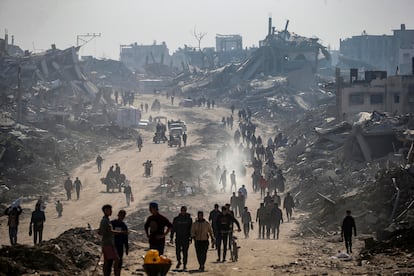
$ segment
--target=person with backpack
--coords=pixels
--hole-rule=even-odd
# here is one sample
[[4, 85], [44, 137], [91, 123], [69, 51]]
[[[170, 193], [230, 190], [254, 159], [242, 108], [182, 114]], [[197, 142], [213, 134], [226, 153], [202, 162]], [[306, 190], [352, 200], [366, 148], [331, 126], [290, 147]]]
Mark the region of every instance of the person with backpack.
[[11, 206], [7, 208], [6, 209], [4, 213], [8, 218], [9, 236], [11, 245], [16, 245], [17, 243], [17, 235], [18, 231], [19, 217], [23, 211], [19, 204], [18, 206]]
[[31, 219], [29, 227], [29, 236], [33, 235], [34, 244], [40, 243], [42, 242], [43, 234], [44, 223], [46, 219], [44, 213], [41, 209], [41, 206], [38, 202], [35, 207], [35, 210], [32, 212]]

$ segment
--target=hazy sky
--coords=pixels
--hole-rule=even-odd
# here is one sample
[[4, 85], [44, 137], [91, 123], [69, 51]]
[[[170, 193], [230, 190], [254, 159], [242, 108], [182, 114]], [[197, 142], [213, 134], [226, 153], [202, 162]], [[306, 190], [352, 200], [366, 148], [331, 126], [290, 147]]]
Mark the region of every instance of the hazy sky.
[[243, 36], [243, 46], [258, 45], [258, 41], [267, 35], [267, 21], [270, 14], [273, 18], [273, 25], [278, 29], [284, 28], [286, 20], [290, 20], [289, 31], [305, 36], [318, 36], [324, 45], [329, 45], [333, 48], [339, 48], [339, 39], [361, 34], [364, 29], [369, 34], [391, 34], [391, 29], [399, 29], [401, 23], [405, 23], [408, 29], [414, 29], [414, 0], [409, 0], [0, 0], [0, 24], [1, 38], [6, 28], [10, 36], [15, 35], [15, 43], [25, 49], [33, 50], [48, 49], [53, 42], [61, 49], [75, 45], [77, 34], [102, 33], [102, 37], [96, 39], [83, 47], [80, 54], [119, 59], [119, 45], [137, 42], [141, 44], [152, 44], [155, 39], [158, 43], [165, 41], [171, 53], [185, 44], [196, 47], [197, 43], [192, 34], [195, 25], [198, 31], [208, 33], [202, 41], [202, 47], [215, 46], [215, 34], [239, 34]]

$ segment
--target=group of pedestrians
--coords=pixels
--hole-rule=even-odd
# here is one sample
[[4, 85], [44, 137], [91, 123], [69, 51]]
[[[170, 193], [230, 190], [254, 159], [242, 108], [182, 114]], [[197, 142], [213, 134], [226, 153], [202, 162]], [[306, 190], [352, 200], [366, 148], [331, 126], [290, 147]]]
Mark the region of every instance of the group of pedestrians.
[[[43, 232], [44, 224], [46, 220], [43, 203], [42, 199], [40, 199], [36, 202], [35, 209], [31, 214], [31, 217], [29, 227], [29, 236], [33, 236], [33, 241], [35, 245], [42, 242], [43, 238]], [[18, 202], [17, 202], [5, 209], [4, 213], [8, 218], [8, 223], [7, 223], [9, 230], [9, 236], [11, 245], [17, 245], [17, 239], [20, 216], [23, 212], [23, 210]]]
[[227, 204], [220, 209], [218, 204], [214, 205], [214, 210], [211, 211], [207, 221], [202, 210], [198, 211], [197, 216], [194, 221], [188, 212], [186, 206], [182, 206], [178, 215], [174, 218], [172, 223], [164, 216], [159, 213], [158, 204], [152, 201], [149, 206], [149, 210], [151, 214], [147, 219], [144, 228], [146, 234], [149, 240], [149, 245], [150, 249], [157, 249], [160, 255], [164, 254], [166, 237], [170, 236], [170, 242], [175, 244], [177, 264], [175, 269], [180, 269], [182, 264], [183, 271], [186, 271], [188, 262], [188, 252], [190, 244], [194, 241], [194, 245], [199, 266], [199, 271], [204, 272], [208, 249], [211, 241], [211, 246], [217, 250], [217, 262], [225, 262], [228, 250], [231, 243], [233, 232], [233, 225], [237, 225], [237, 231], [241, 231], [241, 226], [238, 220], [234, 217], [234, 213], [230, 208], [230, 204]]
[[189, 245], [194, 241], [195, 248], [200, 271], [204, 271], [204, 268], [207, 256], [207, 252], [209, 245], [209, 238], [214, 242], [213, 230], [208, 222], [204, 218], [204, 214], [202, 211], [198, 211], [197, 218], [193, 223], [190, 213], [188, 215], [186, 206], [182, 206], [179, 215], [174, 218], [172, 223], [164, 216], [159, 213], [158, 204], [155, 202], [151, 202], [149, 206], [149, 210], [151, 214], [147, 219], [144, 228], [149, 240], [150, 249], [157, 249], [160, 255], [164, 254], [164, 250], [166, 238], [169, 233], [171, 243], [175, 242], [177, 263], [176, 269], [179, 269], [183, 264], [183, 271], [187, 270], [188, 254]]
[[80, 198], [80, 192], [82, 188], [82, 184], [78, 177], [72, 182], [72, 181], [69, 175], [64, 183], [64, 188], [66, 192], [67, 199], [68, 201], [72, 199], [72, 193], [74, 189], [76, 192], [77, 200], [81, 199]]
[[115, 276], [121, 276], [121, 271], [124, 252], [126, 256], [129, 254], [128, 233], [128, 228], [124, 221], [126, 214], [125, 210], [119, 210], [117, 219], [111, 221], [110, 217], [112, 214], [112, 206], [108, 204], [101, 207], [104, 214], [103, 218], [101, 220], [98, 232], [101, 236], [102, 254], [104, 259], [103, 268], [103, 276], [111, 275], [112, 268]]

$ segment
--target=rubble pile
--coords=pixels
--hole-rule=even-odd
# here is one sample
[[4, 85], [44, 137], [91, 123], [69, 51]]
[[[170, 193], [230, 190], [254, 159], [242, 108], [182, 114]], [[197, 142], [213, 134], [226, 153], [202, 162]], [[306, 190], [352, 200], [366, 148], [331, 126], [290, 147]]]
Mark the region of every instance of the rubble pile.
[[136, 77], [122, 62], [114, 60], [99, 60], [91, 57], [84, 60], [81, 64], [86, 76], [94, 82], [97, 86], [101, 87], [110, 86], [116, 89], [123, 89], [136, 90], [139, 85]]
[[[112, 87], [122, 86], [131, 87], [137, 83], [132, 73], [119, 62], [91, 60], [86, 68], [78, 61], [77, 48], [72, 47], [64, 50], [53, 48], [43, 53], [23, 56], [4, 56], [0, 58], [0, 95], [3, 100], [0, 106], [2, 113], [0, 124], [0, 198], [2, 202], [9, 202], [21, 196], [35, 196], [48, 193], [71, 167], [92, 158], [107, 145], [119, 142], [121, 140], [134, 138], [136, 134], [135, 130], [120, 127], [114, 124], [117, 118], [117, 109], [112, 96]], [[86, 70], [93, 77], [89, 70], [97, 70], [95, 74], [111, 76], [102, 83], [97, 81], [99, 88], [87, 77]]]
[[0, 249], [0, 275], [21, 275], [27, 273], [37, 273], [53, 271], [55, 275], [75, 275], [91, 267], [96, 264], [100, 256], [100, 241], [97, 235], [92, 230], [88, 230], [84, 228], [75, 228], [66, 231], [55, 239], [43, 242], [37, 246], [18, 245], [14, 246], [5, 246]]
[[[414, 181], [411, 166], [405, 167], [407, 153], [410, 149], [410, 140], [411, 116], [391, 116], [375, 112], [364, 122], [352, 125], [346, 122], [338, 122], [331, 118], [326, 111], [317, 111], [308, 112], [302, 120], [298, 121], [286, 132], [290, 142], [289, 147], [281, 152], [286, 155], [285, 171], [289, 168], [288, 174], [297, 186], [293, 189], [302, 208], [310, 211], [311, 220], [305, 224], [308, 232], [314, 232], [319, 230], [319, 234], [324, 234], [328, 231], [337, 231], [346, 210], [350, 209], [358, 222], [358, 228], [363, 232], [369, 233], [377, 232], [379, 236], [384, 237], [381, 233], [397, 218], [403, 221], [410, 212], [403, 213], [410, 205], [414, 198]], [[397, 201], [397, 187], [399, 192]]]
[[7, 190], [1, 192], [0, 197], [2, 202], [8, 202], [18, 197], [33, 196], [47, 194], [56, 185], [61, 184], [59, 180], [66, 171], [80, 163], [91, 159], [107, 145], [117, 143], [126, 139], [133, 139], [136, 135], [136, 130], [124, 128], [114, 125], [94, 125], [87, 121], [77, 120], [66, 123], [66, 126], [52, 125], [47, 129], [41, 129], [31, 126], [18, 124], [0, 127], [0, 147], [5, 149], [0, 160], [2, 171], [0, 175], [0, 184], [6, 186]]
[[322, 103], [333, 101], [334, 94], [314, 84], [307, 87], [301, 90], [296, 89], [289, 81], [287, 77], [275, 76], [263, 76], [249, 80], [242, 80], [237, 77], [237, 72], [234, 64], [230, 64], [218, 69], [191, 75], [184, 78], [176, 79], [177, 87], [176, 89], [182, 92], [185, 97], [193, 98], [202, 97], [220, 99], [221, 102], [229, 106], [233, 104], [238, 107], [249, 107], [254, 113], [256, 118], [263, 118], [284, 121], [300, 118], [298, 115], [302, 112], [318, 106]]
[[77, 48], [71, 47], [64, 50], [56, 49], [52, 44], [52, 49], [40, 54], [27, 55], [23, 57], [16, 57], [7, 56], [0, 58], [0, 83], [8, 89], [13, 89], [21, 85], [21, 88], [27, 92], [32, 89], [38, 91], [49, 91], [59, 89], [63, 89], [67, 93], [89, 98], [94, 97], [98, 90], [96, 86], [85, 77], [80, 66], [77, 54]]

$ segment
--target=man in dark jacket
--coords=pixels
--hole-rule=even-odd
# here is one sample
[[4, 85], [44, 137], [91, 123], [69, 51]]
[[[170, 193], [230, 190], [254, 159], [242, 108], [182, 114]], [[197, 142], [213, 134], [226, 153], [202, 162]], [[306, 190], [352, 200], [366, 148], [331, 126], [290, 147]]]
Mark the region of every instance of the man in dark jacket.
[[288, 221], [290, 221], [292, 217], [292, 211], [294, 207], [295, 207], [293, 198], [290, 194], [289, 191], [284, 199], [283, 206], [284, 209], [286, 209], [286, 213]]
[[219, 206], [220, 205], [216, 204], [214, 205], [214, 209], [210, 212], [209, 217], [208, 219], [211, 224], [213, 230], [214, 236], [216, 242], [211, 244], [213, 249], [218, 240], [219, 231], [218, 230], [217, 218], [220, 213]]
[[73, 184], [73, 185], [75, 189], [77, 197], [77, 200], [79, 200], [80, 195], [80, 191], [82, 187], [82, 184], [78, 177], [77, 176]]
[[29, 234], [30, 236], [33, 232], [34, 244], [41, 243], [42, 241], [43, 228], [45, 220], [45, 215], [43, 211], [41, 210], [41, 206], [38, 202], [35, 207], [35, 211], [32, 212], [32, 214], [29, 229]]
[[[114, 220], [111, 221], [112, 228], [116, 231], [119, 231], [124, 234], [120, 234], [114, 235], [114, 241], [116, 250], [118, 254], [119, 259], [119, 263], [118, 266], [114, 267], [114, 270], [118, 270], [119, 271], [115, 271], [115, 275], [120, 275], [123, 261], [124, 247], [125, 249], [125, 254], [128, 255], [129, 253], [128, 234], [128, 228], [126, 224], [122, 221], [124, 220], [126, 215], [126, 211], [121, 209], [118, 213], [118, 218]], [[108, 265], [111, 269], [112, 265], [112, 260], [110, 260]]]
[[237, 219], [236, 220], [232, 214], [228, 212], [228, 208], [224, 205], [222, 208], [222, 213], [218, 215], [217, 219], [217, 223], [219, 232], [219, 240], [217, 243], [217, 249], [218, 257], [217, 262], [219, 262], [220, 261], [221, 251], [221, 243], [223, 243], [223, 258], [221, 261], [224, 262], [226, 261], [226, 256], [228, 240], [229, 240], [229, 235], [232, 231], [232, 224], [235, 223], [239, 229], [236, 231], [240, 232], [241, 231], [240, 224]]
[[[175, 241], [176, 251], [176, 256], [177, 262], [176, 269], [180, 268], [180, 267], [183, 262], [183, 271], [187, 270], [187, 265], [188, 253], [189, 245], [191, 241], [191, 232], [192, 220], [191, 215], [187, 213], [187, 206], [181, 206], [180, 214], [173, 219], [173, 226], [170, 237], [171, 243], [173, 243], [174, 233], [176, 237]], [[181, 252], [183, 256], [181, 264]]]
[[353, 252], [352, 251], [352, 232], [354, 232], [354, 236], [357, 236], [356, 229], [355, 221], [353, 217], [351, 216], [351, 212], [352, 211], [348, 210], [346, 212], [346, 216], [343, 220], [342, 226], [341, 229], [341, 235], [343, 238], [345, 242], [346, 249], [348, 254]]
[[273, 239], [279, 239], [280, 223], [283, 223], [283, 216], [282, 211], [279, 207], [279, 205], [278, 203], [274, 203], [274, 205], [271, 211], [271, 224], [273, 235]]
[[71, 200], [71, 195], [73, 187], [73, 185], [72, 181], [69, 176], [65, 181], [64, 183], [64, 187], [66, 191], [67, 196], [67, 200]]
[[17, 244], [17, 236], [19, 220], [19, 216], [20, 216], [22, 212], [22, 208], [18, 205], [19, 206], [11, 206], [6, 209], [4, 213], [4, 214], [8, 216], [8, 217], [9, 236], [11, 245], [13, 245]]

